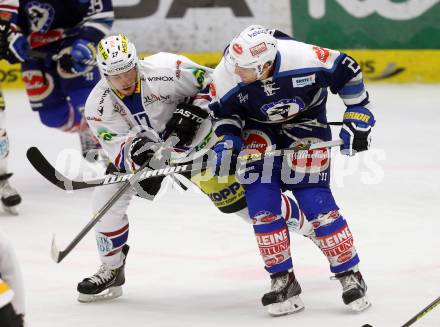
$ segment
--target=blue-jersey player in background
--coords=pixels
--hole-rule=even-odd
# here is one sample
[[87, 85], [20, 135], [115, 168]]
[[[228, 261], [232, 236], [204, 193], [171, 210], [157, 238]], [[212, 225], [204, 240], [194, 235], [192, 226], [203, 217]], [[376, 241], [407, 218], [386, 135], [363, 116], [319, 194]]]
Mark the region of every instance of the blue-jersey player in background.
[[0, 33], [5, 44], [0, 51], [0, 58], [6, 59], [11, 63], [22, 63], [22, 76], [32, 109], [38, 112], [41, 122], [46, 126], [59, 129], [67, 132], [79, 132], [84, 157], [89, 149], [95, 148], [98, 144], [93, 135], [89, 132], [82, 113], [88, 95], [100, 77], [95, 64], [95, 47], [99, 40], [108, 34], [112, 25], [114, 16], [111, 0], [47, 0], [43, 1], [29, 0], [4, 0], [0, 8]]

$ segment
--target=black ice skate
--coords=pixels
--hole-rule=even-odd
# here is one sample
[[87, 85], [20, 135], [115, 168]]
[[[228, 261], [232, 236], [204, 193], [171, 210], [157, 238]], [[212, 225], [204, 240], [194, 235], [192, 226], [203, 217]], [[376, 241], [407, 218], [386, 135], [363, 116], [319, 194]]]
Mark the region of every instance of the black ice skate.
[[18, 214], [17, 207], [21, 202], [21, 197], [15, 189], [15, 188], [11, 187], [8, 180], [12, 175], [12, 173], [8, 173], [6, 174], [0, 175], [0, 191], [2, 206], [5, 211], [12, 214], [16, 215]]
[[78, 301], [84, 303], [113, 299], [122, 295], [122, 286], [125, 282], [125, 277], [124, 270], [126, 257], [129, 250], [129, 245], [125, 244], [122, 249], [124, 257], [122, 266], [116, 269], [110, 269], [106, 264], [102, 264], [98, 270], [93, 276], [86, 278], [78, 284], [77, 289], [79, 293]]
[[345, 272], [334, 275], [340, 282], [343, 288], [343, 292], [342, 296], [343, 302], [351, 307], [351, 309], [357, 312], [360, 312], [365, 310], [371, 306], [371, 302], [367, 299], [366, 293], [367, 287], [364, 281], [360, 272], [355, 270], [350, 270]]
[[293, 272], [284, 271], [271, 275], [271, 292], [264, 294], [262, 301], [263, 306], [268, 306], [268, 311], [271, 316], [279, 316], [294, 313], [304, 309], [304, 305], [299, 295], [301, 292], [301, 288], [295, 277]]

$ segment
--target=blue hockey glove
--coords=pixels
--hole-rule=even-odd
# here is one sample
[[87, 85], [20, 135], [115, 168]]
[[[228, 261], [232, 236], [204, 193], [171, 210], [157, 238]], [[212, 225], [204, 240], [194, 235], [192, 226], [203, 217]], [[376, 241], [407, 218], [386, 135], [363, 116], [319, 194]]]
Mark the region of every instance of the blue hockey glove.
[[[216, 154], [216, 161], [214, 175], [218, 176], [222, 176], [234, 174], [237, 162], [237, 158], [243, 146], [243, 141], [241, 137], [232, 135], [225, 135], [214, 145], [213, 150]], [[225, 167], [226, 164], [229, 167]]]
[[359, 106], [347, 108], [344, 114], [343, 123], [339, 136], [344, 142], [344, 143], [340, 148], [342, 154], [352, 156], [359, 152], [368, 150], [371, 142], [371, 134], [370, 136], [371, 129], [375, 124], [375, 120], [373, 115], [367, 108]]
[[65, 53], [61, 56], [59, 60], [60, 66], [64, 71], [74, 74], [80, 74], [84, 72], [88, 69], [90, 65], [94, 65], [95, 61], [95, 49], [93, 43], [90, 42], [84, 39], [77, 39], [72, 45], [71, 49], [69, 53]]

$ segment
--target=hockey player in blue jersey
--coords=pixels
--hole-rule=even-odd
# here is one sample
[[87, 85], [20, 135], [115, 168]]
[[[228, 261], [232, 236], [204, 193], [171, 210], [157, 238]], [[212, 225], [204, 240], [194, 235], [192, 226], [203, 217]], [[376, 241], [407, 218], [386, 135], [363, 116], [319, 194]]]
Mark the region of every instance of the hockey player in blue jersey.
[[94, 148], [99, 144], [89, 131], [82, 114], [87, 96], [100, 78], [98, 69], [95, 65], [95, 47], [99, 40], [109, 33], [113, 20], [113, 9], [111, 0], [66, 0], [62, 1], [50, 0], [4, 0], [0, 9], [0, 32], [8, 42], [0, 51], [0, 58], [6, 59], [11, 63], [22, 63], [22, 76], [32, 109], [38, 112], [41, 122], [46, 126], [69, 132], [79, 132], [84, 157], [89, 149]]
[[[234, 38], [226, 50], [220, 64], [215, 68], [211, 90], [213, 101], [210, 106], [218, 120], [215, 126], [216, 134], [222, 138], [214, 147], [217, 157], [216, 174], [230, 170], [226, 166], [243, 148], [263, 150], [270, 147], [284, 148], [331, 140], [331, 132], [326, 119], [327, 89], [340, 95], [346, 106], [340, 137], [344, 142], [340, 152], [350, 155], [369, 149], [371, 128], [376, 123], [370, 109], [369, 98], [364, 86], [360, 67], [354, 59], [344, 53], [299, 42], [278, 31], [255, 25], [247, 28]], [[248, 173], [258, 173], [257, 178], [244, 185], [249, 212], [260, 251], [271, 278], [271, 291], [263, 296], [262, 301], [271, 315], [277, 316], [300, 311], [304, 306], [299, 296], [301, 289], [294, 275], [290, 249], [289, 233], [281, 214], [279, 199], [282, 190], [291, 190], [296, 198], [299, 206], [313, 226], [320, 248], [330, 263], [330, 269], [343, 286], [342, 301], [356, 311], [362, 311], [369, 307], [370, 303], [366, 296], [366, 286], [358, 267], [359, 260], [347, 222], [341, 214], [330, 189], [330, 160], [329, 149], [319, 149], [284, 157], [275, 157], [269, 173], [262, 160], [247, 167]], [[225, 155], [232, 152], [233, 157]]]

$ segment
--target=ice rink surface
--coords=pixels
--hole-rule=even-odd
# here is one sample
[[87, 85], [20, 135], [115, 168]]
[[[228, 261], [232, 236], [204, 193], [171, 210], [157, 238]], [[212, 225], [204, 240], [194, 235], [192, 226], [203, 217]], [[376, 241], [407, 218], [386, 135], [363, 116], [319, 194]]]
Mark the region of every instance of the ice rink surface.
[[[24, 153], [29, 146], [36, 145], [54, 163], [64, 161], [59, 155], [65, 149], [79, 149], [78, 137], [41, 126], [37, 113], [32, 112], [22, 91], [5, 91], [7, 107], [7, 126], [11, 144], [10, 169], [14, 174], [12, 181], [23, 197], [19, 216], [15, 217], [0, 213], [0, 228], [9, 238], [15, 248], [22, 266], [26, 290], [28, 327], [89, 326], [158, 326], [162, 327], [227, 326], [294, 326], [359, 327], [367, 323], [375, 327], [400, 326], [433, 300], [440, 295], [440, 114], [440, 86], [406, 85], [368, 85], [377, 122], [373, 135], [373, 150], [347, 160], [334, 150], [333, 190], [342, 213], [348, 220], [361, 260], [360, 267], [369, 288], [368, 293], [373, 305], [368, 311], [357, 315], [342, 304], [339, 282], [331, 280], [327, 260], [310, 241], [298, 235], [292, 235], [292, 249], [296, 274], [303, 290], [302, 298], [307, 308], [301, 313], [278, 318], [270, 317], [260, 303], [260, 298], [269, 288], [269, 280], [264, 270], [251, 227], [235, 216], [221, 214], [204, 195], [193, 191], [183, 192], [170, 188], [155, 202], [135, 198], [129, 209], [130, 225], [129, 243], [131, 247], [126, 266], [126, 281], [123, 297], [104, 303], [80, 304], [77, 300], [76, 286], [79, 281], [95, 272], [99, 264], [93, 233], [89, 234], [63, 262], [56, 264], [49, 258], [51, 235], [56, 232], [58, 245], [64, 248], [91, 218], [90, 189], [68, 193], [57, 189], [39, 175], [28, 163]], [[440, 306], [413, 325], [419, 327], [440, 327]], [[340, 100], [332, 95], [328, 107], [330, 120], [340, 120], [344, 109]], [[335, 127], [334, 139], [339, 132]]]

